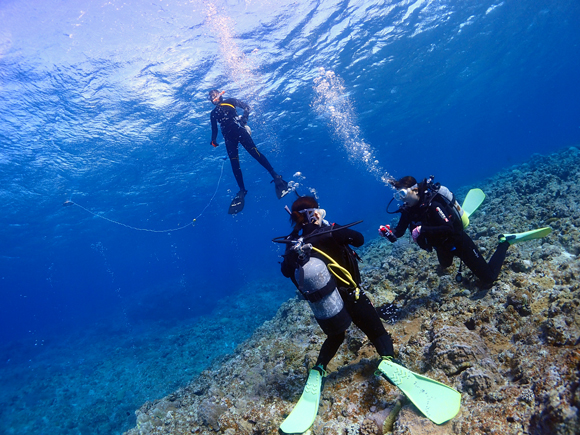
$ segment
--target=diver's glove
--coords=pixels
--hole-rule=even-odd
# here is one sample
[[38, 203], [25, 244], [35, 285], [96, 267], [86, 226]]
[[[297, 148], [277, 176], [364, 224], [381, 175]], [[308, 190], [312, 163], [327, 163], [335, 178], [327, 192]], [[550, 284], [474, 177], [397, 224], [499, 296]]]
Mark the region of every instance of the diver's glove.
[[213, 147], [218, 147], [219, 145], [218, 143], [212, 140], [211, 142], [210, 142]]
[[388, 239], [392, 243], [396, 242], [397, 238], [392, 231], [389, 224], [385, 226], [381, 225], [378, 231], [380, 236]]
[[412, 235], [413, 241], [417, 243], [417, 241], [420, 235], [421, 231], [421, 226], [416, 226], [412, 231]]

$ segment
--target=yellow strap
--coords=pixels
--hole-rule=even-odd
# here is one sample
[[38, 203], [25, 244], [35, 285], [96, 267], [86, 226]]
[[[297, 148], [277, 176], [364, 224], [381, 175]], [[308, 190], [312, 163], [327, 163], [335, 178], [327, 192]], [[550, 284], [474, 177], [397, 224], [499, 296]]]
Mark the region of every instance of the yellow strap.
[[220, 106], [228, 106], [234, 109], [236, 108], [232, 105], [227, 103], [221, 103]]
[[[313, 246], [312, 249], [327, 258], [330, 262], [327, 266], [330, 272], [339, 280], [348, 286], [349, 285], [355, 288], [355, 300], [359, 300], [360, 291], [359, 287], [353, 279], [352, 276], [348, 270], [338, 264], [335, 260], [319, 249]], [[342, 272], [346, 278], [346, 279], [338, 275], [338, 273], [332, 268], [335, 268]]]

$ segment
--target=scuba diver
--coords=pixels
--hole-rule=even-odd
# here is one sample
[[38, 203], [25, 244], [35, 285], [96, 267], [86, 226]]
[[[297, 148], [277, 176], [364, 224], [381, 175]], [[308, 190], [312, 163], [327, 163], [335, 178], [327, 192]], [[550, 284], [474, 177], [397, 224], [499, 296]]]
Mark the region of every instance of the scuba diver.
[[[401, 213], [401, 218], [393, 231], [388, 225], [379, 227], [379, 234], [392, 242], [403, 236], [408, 228], [414, 241], [423, 249], [429, 252], [435, 249], [441, 268], [448, 268], [452, 263], [454, 257], [458, 257], [475, 275], [485, 285], [492, 284], [498, 277], [509, 246], [516, 243], [543, 237], [551, 232], [551, 228], [547, 227], [522, 233], [499, 235], [499, 245], [487, 263], [473, 241], [463, 229], [470, 223], [468, 217], [481, 203], [485, 195], [478, 189], [481, 194], [480, 198], [466, 206], [467, 198], [462, 208], [451, 191], [438, 183], [433, 183], [433, 176], [418, 183], [414, 177], [406, 176], [398, 180], [393, 179], [388, 182], [397, 190], [393, 198], [404, 203], [397, 211], [388, 213]], [[456, 278], [457, 283], [462, 281], [461, 264]]]
[[[289, 193], [288, 183], [282, 179], [282, 176], [277, 174], [265, 156], [259, 152], [251, 137], [251, 130], [247, 123], [251, 109], [246, 103], [234, 98], [223, 99], [224, 91], [211, 90], [208, 95], [208, 99], [216, 106], [212, 111], [210, 116], [212, 132], [211, 145], [215, 147], [220, 146], [217, 142], [217, 123], [219, 122], [234, 175], [240, 190], [233, 199], [228, 212], [230, 214], [235, 214], [243, 210], [244, 204], [244, 199], [247, 192], [245, 188], [239, 159], [238, 144], [240, 143], [248, 152], [256, 160], [269, 172], [275, 185], [276, 194], [279, 199]], [[235, 107], [243, 108], [243, 115], [239, 116]]]
[[[290, 235], [273, 240], [277, 242], [287, 244], [281, 265], [282, 274], [291, 279], [312, 309], [319, 325], [327, 336], [321, 348], [315, 365], [309, 372], [309, 376], [303, 396], [309, 400], [301, 400], [281, 428], [282, 433], [300, 433], [297, 429], [307, 430], [316, 416], [323, 378], [327, 372], [327, 366], [345, 339], [348, 328], [352, 321], [365, 333], [383, 359], [392, 359], [394, 355], [393, 343], [390, 335], [385, 329], [371, 301], [359, 287], [361, 280], [357, 262], [358, 256], [349, 246], [360, 247], [364, 242], [364, 235], [345, 226], [330, 224], [325, 220], [326, 211], [320, 208], [314, 197], [304, 196], [298, 198], [292, 205], [291, 210], [286, 207], [295, 228]], [[336, 280], [329, 274], [329, 270], [336, 276]]]

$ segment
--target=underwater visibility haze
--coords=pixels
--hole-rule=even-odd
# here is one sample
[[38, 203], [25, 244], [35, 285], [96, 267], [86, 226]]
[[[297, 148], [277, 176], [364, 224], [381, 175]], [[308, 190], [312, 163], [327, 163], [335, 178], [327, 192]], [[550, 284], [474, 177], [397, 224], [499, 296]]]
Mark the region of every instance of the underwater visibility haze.
[[[291, 232], [284, 206], [292, 204], [294, 193], [277, 200], [268, 173], [240, 147], [241, 164], [248, 193], [244, 211], [232, 217], [226, 211], [237, 189], [220, 132], [217, 149], [211, 146], [209, 89], [218, 89], [251, 105], [252, 138], [274, 168], [302, 194], [316, 194], [329, 220], [344, 224], [363, 219], [358, 228], [370, 240], [378, 227], [391, 219], [384, 210], [393, 192], [384, 181], [388, 176], [432, 176], [453, 190], [476, 183], [502, 169], [527, 161], [534, 153], [546, 154], [580, 143], [580, 29], [580, 4], [577, 0], [543, 1], [440, 0], [392, 1], [271, 0], [47, 1], [3, 0], [0, 4], [0, 220], [2, 224], [0, 263], [0, 377], [2, 381], [0, 427], [2, 433], [74, 433], [120, 433], [135, 424], [133, 409], [187, 382], [217, 355], [209, 350], [200, 363], [194, 351], [180, 357], [184, 368], [191, 359], [192, 373], [182, 372], [173, 385], [159, 386], [175, 355], [162, 344], [166, 332], [194, 325], [198, 318], [224, 327], [212, 338], [217, 344], [234, 328], [249, 333], [295, 293], [291, 283], [279, 274], [280, 247], [270, 240]], [[85, 382], [104, 372], [112, 357], [103, 350], [128, 345], [131, 354], [116, 361], [122, 374], [136, 361], [155, 360], [159, 371], [129, 394], [123, 386], [124, 374], [92, 388], [92, 396], [108, 391], [95, 411], [109, 414], [82, 431], [77, 421], [63, 425], [39, 416], [54, 403], [46, 386], [67, 371], [82, 370]], [[83, 407], [70, 382], [57, 406]], [[237, 335], [221, 346], [220, 353], [230, 352], [243, 337]], [[120, 403], [132, 399], [122, 411], [106, 408], [111, 396]], [[86, 369], [87, 355], [101, 369]], [[158, 355], [150, 345], [152, 335], [158, 338]], [[19, 427], [21, 415], [29, 415], [28, 426]], [[46, 385], [41, 393], [31, 378]], [[23, 388], [29, 400], [18, 396]]]

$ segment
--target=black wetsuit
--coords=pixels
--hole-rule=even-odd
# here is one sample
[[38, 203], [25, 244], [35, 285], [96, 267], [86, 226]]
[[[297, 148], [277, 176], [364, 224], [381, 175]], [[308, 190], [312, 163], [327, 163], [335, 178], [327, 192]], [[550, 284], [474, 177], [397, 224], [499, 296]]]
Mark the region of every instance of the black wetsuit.
[[420, 234], [417, 240], [418, 245], [423, 249], [429, 251], [435, 248], [441, 267], [446, 268], [450, 266], [455, 256], [461, 259], [472, 272], [484, 283], [489, 284], [496, 280], [499, 274], [510, 243], [500, 243], [489, 262], [486, 262], [472, 239], [464, 232], [462, 223], [449, 204], [440, 194], [434, 194], [434, 196], [423, 198], [420, 203], [412, 207], [403, 207], [401, 211], [401, 217], [393, 233], [398, 238], [402, 236], [408, 228], [411, 232], [416, 226], [421, 226]]
[[[349, 228], [337, 230], [341, 225], [332, 224], [333, 231], [329, 232], [330, 227], [320, 227], [313, 224], [309, 224], [304, 227], [302, 236], [309, 236], [305, 241], [322, 251], [332, 258], [341, 266], [348, 270], [355, 282], [360, 285], [360, 274], [355, 254], [349, 246], [360, 247], [364, 242], [364, 236], [360, 233]], [[359, 298], [355, 300], [353, 289], [339, 285], [338, 289], [346, 309], [353, 321], [369, 338], [381, 356], [394, 356], [393, 345], [390, 334], [386, 331], [371, 301], [361, 289]], [[321, 365], [326, 369], [327, 365], [335, 355], [346, 336], [345, 332], [340, 332], [336, 334], [329, 334], [322, 346], [316, 365]], [[292, 245], [288, 245], [281, 267], [283, 275], [292, 279], [296, 286], [295, 272], [298, 267], [298, 261], [296, 252], [291, 250]], [[328, 259], [313, 250], [311, 256], [318, 258], [328, 264]], [[285, 239], [290, 240], [296, 240], [300, 235], [292, 234]]]
[[[238, 143], [242, 144], [249, 154], [253, 157], [275, 178], [277, 175], [265, 156], [258, 151], [249, 133], [242, 125], [246, 124], [249, 116], [250, 108], [247, 104], [234, 98], [229, 98], [220, 101], [212, 111], [210, 116], [212, 131], [212, 144], [216, 141], [218, 132], [217, 127], [217, 123], [219, 122], [234, 175], [241, 191], [246, 191], [244, 184], [239, 158], [238, 147]], [[240, 107], [244, 112], [239, 123], [237, 120], [238, 115], [235, 107]]]

